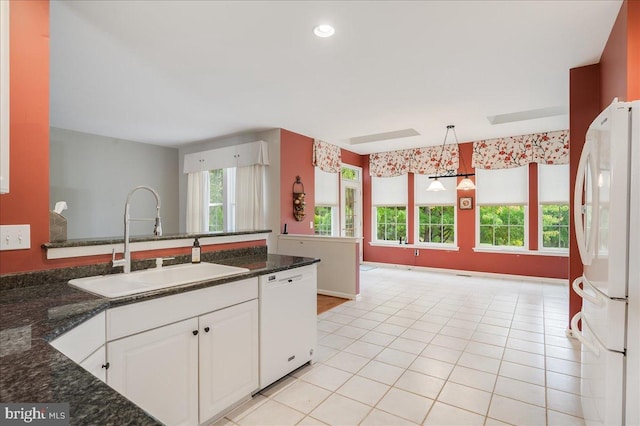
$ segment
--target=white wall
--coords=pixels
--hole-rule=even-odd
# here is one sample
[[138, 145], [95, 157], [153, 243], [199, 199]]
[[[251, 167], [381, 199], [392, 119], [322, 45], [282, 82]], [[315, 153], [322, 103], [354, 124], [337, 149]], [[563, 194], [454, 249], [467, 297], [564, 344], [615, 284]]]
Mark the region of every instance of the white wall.
[[[67, 219], [67, 239], [105, 237], [122, 237], [124, 230], [124, 208], [127, 195], [134, 186], [144, 185], [152, 187], [160, 194], [163, 234], [173, 234], [179, 231], [178, 218], [178, 149], [140, 143], [51, 127], [50, 132], [50, 210], [59, 201], [66, 201], [70, 208], [61, 214]], [[146, 191], [138, 191], [131, 200], [131, 217], [155, 217], [155, 202], [152, 195]], [[153, 223], [132, 223], [132, 235], [150, 235], [153, 231]]]
[[359, 238], [318, 236], [312, 235], [301, 235], [289, 234], [287, 235], [279, 235], [277, 250], [278, 254], [309, 257], [321, 259], [317, 271], [317, 293], [326, 295], [352, 299], [357, 299], [360, 293], [359, 284]]

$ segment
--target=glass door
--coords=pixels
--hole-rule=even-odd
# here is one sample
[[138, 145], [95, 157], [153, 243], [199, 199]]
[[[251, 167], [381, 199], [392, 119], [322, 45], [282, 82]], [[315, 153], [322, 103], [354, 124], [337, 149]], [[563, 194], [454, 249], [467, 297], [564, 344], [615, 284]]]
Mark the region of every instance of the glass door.
[[[355, 166], [343, 165], [341, 172], [341, 230], [340, 235], [344, 237], [351, 237], [362, 238], [362, 196], [361, 181], [362, 169]], [[361, 239], [360, 244], [360, 263], [363, 259], [363, 248]]]

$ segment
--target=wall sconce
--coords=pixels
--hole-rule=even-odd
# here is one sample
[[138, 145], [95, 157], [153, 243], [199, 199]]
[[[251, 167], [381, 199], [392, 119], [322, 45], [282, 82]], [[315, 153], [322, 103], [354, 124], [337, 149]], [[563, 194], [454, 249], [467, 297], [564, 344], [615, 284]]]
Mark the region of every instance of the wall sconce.
[[305, 214], [304, 210], [306, 202], [304, 201], [305, 197], [304, 186], [300, 178], [300, 176], [296, 176], [296, 180], [293, 185], [292, 191], [293, 193], [293, 214], [296, 221], [303, 221]]

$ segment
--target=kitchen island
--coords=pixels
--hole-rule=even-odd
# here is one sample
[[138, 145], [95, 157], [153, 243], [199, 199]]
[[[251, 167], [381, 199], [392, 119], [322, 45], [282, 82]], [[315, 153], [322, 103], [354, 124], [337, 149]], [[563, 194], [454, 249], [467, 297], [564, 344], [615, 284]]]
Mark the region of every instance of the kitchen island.
[[71, 287], [66, 281], [0, 290], [0, 401], [32, 403], [66, 402], [70, 404], [71, 424], [99, 424], [103, 425], [120, 424], [160, 424], [157, 420], [52, 347], [49, 342], [65, 332], [110, 308], [205, 288], [244, 279], [314, 264], [318, 259], [269, 254], [265, 257], [235, 259], [232, 265], [248, 268], [249, 272], [235, 276], [112, 299], [103, 298]]

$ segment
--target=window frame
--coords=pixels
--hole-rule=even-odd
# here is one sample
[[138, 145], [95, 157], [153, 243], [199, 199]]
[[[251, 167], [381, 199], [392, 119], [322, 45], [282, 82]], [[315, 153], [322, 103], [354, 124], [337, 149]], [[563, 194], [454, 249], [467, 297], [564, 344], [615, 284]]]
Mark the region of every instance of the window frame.
[[[395, 205], [380, 204], [378, 205], [372, 205], [372, 235], [371, 242], [379, 244], [399, 244], [400, 240], [398, 239], [394, 240], [378, 239], [377, 232], [378, 223], [377, 214], [377, 208], [404, 208], [405, 214], [405, 220], [404, 224], [405, 228], [405, 238], [402, 242], [406, 241], [407, 233], [409, 229], [408, 226], [408, 205]], [[396, 221], [396, 225], [400, 224]]]
[[[394, 240], [378, 239], [377, 229], [378, 227], [378, 219], [377, 208], [403, 208], [405, 213], [405, 219], [404, 224], [405, 232], [403, 242], [408, 238], [409, 226], [409, 187], [407, 174], [398, 175], [398, 176], [388, 177], [371, 177], [371, 232], [371, 243], [376, 244], [392, 245], [401, 243], [399, 239]], [[379, 192], [374, 192], [377, 186]]]
[[[544, 233], [543, 214], [543, 210], [544, 206], [553, 205], [567, 205], [570, 209], [569, 202], [558, 202], [556, 203], [550, 202], [546, 203], [538, 203], [538, 251], [542, 252], [559, 253], [564, 254], [568, 254], [569, 250], [569, 237], [567, 240], [567, 247], [544, 247]], [[569, 215], [567, 218], [568, 220], [566, 225], [567, 229], [567, 236], [569, 236], [571, 229], [571, 223], [570, 210]]]
[[[529, 251], [529, 221], [528, 204], [519, 204], [515, 203], [513, 204], [487, 204], [477, 205], [475, 209], [476, 211], [475, 225], [476, 239], [475, 250], [482, 251], [518, 252], [525, 252]], [[490, 245], [480, 243], [481, 234], [480, 211], [482, 207], [494, 207], [496, 206], [519, 206], [523, 207], [523, 246], [497, 245], [492, 244]]]
[[[211, 203], [211, 193], [209, 190], [209, 198], [207, 207], [206, 224], [206, 229], [210, 232], [223, 232], [229, 229], [233, 229], [235, 225], [235, 168], [225, 168], [219, 169], [209, 170], [209, 183], [211, 178], [211, 172], [215, 170], [222, 170], [223, 177], [222, 188], [222, 203]], [[220, 230], [211, 230], [209, 220], [211, 207], [222, 205], [223, 218], [222, 229]]]
[[[457, 220], [458, 210], [456, 204], [429, 203], [415, 204], [414, 223], [414, 245], [429, 248], [429, 247], [436, 248], [457, 248], [458, 225]], [[420, 207], [453, 207], [454, 217], [453, 222], [454, 236], [452, 243], [440, 242], [441, 243], [433, 242], [420, 242]], [[444, 224], [440, 225], [444, 227]]]
[[[326, 205], [324, 204], [320, 205], [318, 204], [314, 206], [314, 235], [321, 236], [338, 236], [338, 232], [339, 226], [338, 217], [339, 207], [334, 205]], [[316, 210], [318, 208], [329, 208], [331, 211], [331, 230], [330, 234], [319, 234], [317, 231], [318, 229], [316, 221], [315, 222]]]

